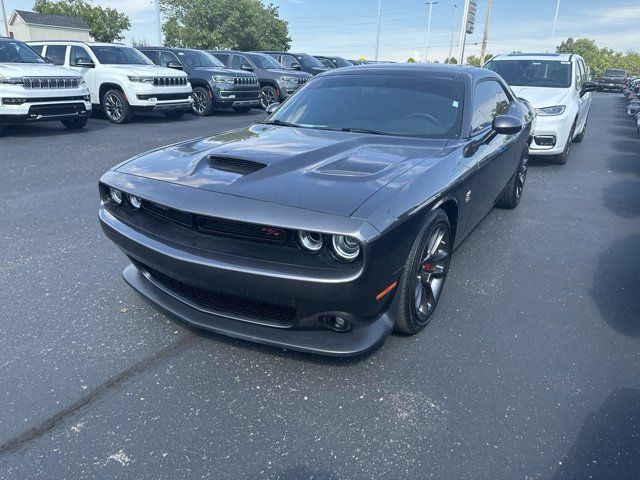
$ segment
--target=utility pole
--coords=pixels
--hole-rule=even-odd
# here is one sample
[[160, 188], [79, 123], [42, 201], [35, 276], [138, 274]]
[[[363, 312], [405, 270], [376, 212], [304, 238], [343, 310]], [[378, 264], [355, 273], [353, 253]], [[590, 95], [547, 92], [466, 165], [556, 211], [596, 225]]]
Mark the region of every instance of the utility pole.
[[156, 11], [157, 23], [157, 34], [158, 46], [163, 46], [162, 29], [161, 19], [160, 6], [160, 0], [155, 0]]
[[377, 15], [377, 37], [376, 41], [375, 60], [378, 61], [379, 55], [380, 36], [381, 22], [381, 0], [378, 0]]
[[487, 0], [487, 7], [485, 19], [485, 23], [482, 44], [480, 58], [480, 66], [484, 65], [484, 61], [486, 54], [488, 37], [490, 18], [491, 6], [492, 0]]
[[4, 23], [5, 33], [6, 37], [10, 37], [8, 22], [5, 9], [4, 0], [0, 0], [0, 4], [2, 12]]
[[458, 64], [462, 65], [464, 62], [464, 51], [466, 36], [466, 27], [467, 29], [466, 23], [470, 0], [465, 0], [463, 9], [463, 13], [461, 25], [460, 36], [460, 40], [458, 54]]
[[439, 3], [436, 1], [425, 1], [426, 4], [429, 5], [428, 14], [427, 36], [425, 55], [425, 63], [428, 63], [429, 46], [430, 40], [430, 32], [431, 22], [432, 12], [432, 8], [434, 4]]
[[552, 31], [552, 43], [551, 48], [553, 52], [555, 49], [555, 34], [558, 16], [560, 4], [560, 0], [557, 0], [556, 8]]
[[453, 41], [454, 37], [455, 23], [457, 11], [457, 4], [454, 4], [454, 12], [452, 18], [451, 32], [450, 39], [450, 43], [448, 57], [447, 57], [449, 60], [452, 56]]

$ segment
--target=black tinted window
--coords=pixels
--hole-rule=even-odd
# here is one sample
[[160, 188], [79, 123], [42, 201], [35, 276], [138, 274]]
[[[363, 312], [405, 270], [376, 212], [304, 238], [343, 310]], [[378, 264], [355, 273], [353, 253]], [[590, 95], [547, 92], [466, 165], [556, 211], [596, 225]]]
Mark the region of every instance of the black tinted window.
[[170, 63], [174, 63], [179, 64], [181, 63], [178, 59], [175, 54], [169, 51], [161, 51], [160, 54], [160, 65], [166, 67]]
[[18, 41], [12, 41], [0, 40], [0, 63], [44, 63], [44, 59], [37, 54], [30, 46]]
[[498, 115], [506, 114], [509, 108], [510, 101], [504, 90], [500, 84], [493, 80], [481, 81], [476, 85], [474, 95], [473, 113], [471, 127], [472, 133], [476, 132], [492, 124], [494, 118]]
[[299, 64], [298, 60], [296, 60], [293, 56], [289, 55], [283, 55], [281, 59], [281, 63], [287, 68], [291, 68], [293, 64]]
[[41, 55], [43, 50], [43, 46], [41, 45], [30, 45], [31, 48], [39, 54]]
[[627, 74], [625, 70], [615, 69], [608, 69], [602, 74], [605, 76], [619, 76], [623, 77]]
[[319, 59], [318, 59], [322, 65], [328, 68], [335, 68], [334, 66], [328, 58], [321, 58]]
[[373, 130], [384, 134], [434, 138], [454, 138], [459, 137], [463, 94], [463, 85], [458, 81], [421, 76], [391, 75], [335, 75], [324, 77], [318, 77], [310, 82], [297, 94], [288, 99], [272, 118], [310, 128], [337, 130], [350, 129]]
[[244, 56], [235, 54], [237, 55], [232, 56], [231, 64], [231, 68], [236, 69], [241, 69], [242, 65], [250, 65], [250, 63]]
[[160, 59], [159, 52], [155, 50], [140, 50], [143, 54], [151, 60], [154, 64], [159, 65], [160, 65]]
[[67, 47], [63, 45], [48, 45], [46, 52], [46, 56], [52, 59], [55, 65], [64, 65], [66, 52]]
[[215, 53], [214, 56], [215, 57], [226, 66], [229, 66], [229, 62], [231, 55], [223, 53]]
[[72, 46], [70, 53], [70, 59], [69, 63], [71, 66], [75, 66], [78, 59], [83, 59], [87, 61], [91, 61], [91, 58], [87, 51], [82, 47], [76, 46]]

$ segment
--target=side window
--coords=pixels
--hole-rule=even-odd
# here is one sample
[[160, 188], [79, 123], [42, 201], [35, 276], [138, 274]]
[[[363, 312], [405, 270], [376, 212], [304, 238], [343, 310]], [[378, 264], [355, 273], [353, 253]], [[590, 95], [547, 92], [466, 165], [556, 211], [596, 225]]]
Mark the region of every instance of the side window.
[[165, 67], [170, 63], [181, 63], [178, 59], [173, 52], [165, 51], [161, 51], [160, 54], [160, 65]]
[[286, 68], [290, 68], [294, 64], [299, 63], [293, 56], [289, 55], [282, 55], [281, 62], [285, 67]]
[[574, 71], [575, 83], [575, 87], [577, 91], [580, 91], [581, 87], [582, 87], [583, 79], [582, 73], [578, 61], [574, 62], [576, 63], [573, 63], [572, 67]]
[[589, 80], [585, 66], [583, 61], [581, 60], [578, 61], [578, 66], [580, 70], [582, 79], [582, 83], [584, 84], [584, 82], [589, 81]]
[[235, 54], [232, 57], [230, 68], [237, 69], [241, 69], [242, 64], [249, 64], [250, 66], [250, 63], [244, 56]]
[[471, 126], [471, 134], [479, 131], [491, 125], [495, 116], [505, 114], [509, 110], [510, 102], [509, 98], [500, 84], [493, 80], [480, 81], [476, 86], [474, 94], [473, 111]]
[[229, 67], [230, 61], [230, 57], [232, 57], [228, 54], [222, 53], [215, 53], [214, 56], [226, 66]]
[[67, 46], [63, 45], [48, 45], [46, 51], [46, 56], [52, 59], [55, 65], [64, 65]]
[[333, 69], [334, 67], [334, 66], [329, 59], [325, 58], [318, 59], [325, 67]]
[[30, 45], [31, 48], [39, 54], [42, 55], [43, 47], [43, 45]]
[[82, 59], [91, 60], [91, 58], [87, 51], [83, 47], [75, 46], [71, 46], [70, 56], [69, 63], [70, 66], [75, 66], [78, 59]]
[[159, 52], [156, 50], [141, 50], [142, 53], [151, 60], [154, 64], [159, 65], [160, 65], [160, 59]]

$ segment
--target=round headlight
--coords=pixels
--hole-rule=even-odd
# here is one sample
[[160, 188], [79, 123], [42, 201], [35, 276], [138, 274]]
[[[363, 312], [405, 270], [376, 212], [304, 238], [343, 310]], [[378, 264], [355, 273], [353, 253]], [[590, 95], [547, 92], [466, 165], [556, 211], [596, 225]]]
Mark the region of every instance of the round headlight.
[[122, 192], [119, 190], [112, 187], [110, 187], [109, 190], [109, 197], [115, 204], [120, 205], [122, 204], [123, 197], [122, 196]]
[[360, 253], [360, 245], [356, 238], [350, 236], [336, 235], [332, 237], [332, 245], [334, 253], [341, 260], [348, 261], [352, 261], [356, 259]]
[[305, 250], [312, 253], [316, 253], [322, 249], [323, 245], [323, 238], [321, 233], [315, 232], [305, 231], [301, 231], [297, 233], [300, 246]]
[[128, 200], [130, 205], [135, 209], [140, 209], [142, 205], [142, 200], [138, 197], [134, 195], [128, 194]]

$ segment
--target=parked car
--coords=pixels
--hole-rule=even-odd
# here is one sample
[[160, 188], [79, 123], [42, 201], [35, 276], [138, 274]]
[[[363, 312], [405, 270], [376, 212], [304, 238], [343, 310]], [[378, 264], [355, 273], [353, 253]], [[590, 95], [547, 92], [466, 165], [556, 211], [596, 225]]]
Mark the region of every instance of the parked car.
[[114, 167], [101, 178], [99, 218], [104, 232], [133, 262], [124, 271], [125, 280], [152, 303], [195, 326], [239, 338], [282, 347], [337, 356], [357, 355], [377, 346], [394, 328], [412, 335], [428, 324], [442, 292], [453, 251], [496, 204], [509, 209], [519, 205], [527, 173], [528, 144], [533, 114], [493, 72], [484, 69], [443, 65], [382, 65], [333, 70], [313, 80], [281, 106], [271, 105], [268, 119], [243, 130], [192, 140], [149, 153]]
[[269, 51], [255, 52], [257, 53], [266, 53], [274, 58], [287, 69], [292, 70], [300, 70], [308, 73], [314, 76], [329, 70], [329, 69], [324, 66], [314, 57], [308, 54], [300, 53], [281, 52]]
[[552, 162], [560, 164], [566, 163], [570, 153], [572, 142], [581, 142], [585, 136], [592, 92], [598, 89], [598, 85], [589, 79], [584, 61], [580, 56], [573, 54], [522, 54], [497, 55], [485, 64], [485, 68], [492, 70], [500, 75], [517, 95], [526, 99], [534, 106], [537, 115], [530, 152], [532, 155], [541, 156]]
[[252, 73], [239, 70], [228, 70], [219, 60], [209, 53], [200, 50], [161, 47], [144, 47], [139, 50], [156, 64], [165, 67], [184, 70], [189, 76], [189, 80], [193, 89], [193, 97], [192, 110], [194, 114], [202, 116], [210, 114], [214, 108], [222, 108], [231, 107], [237, 112], [245, 113], [258, 106], [260, 88], [257, 76]]
[[191, 88], [186, 73], [154, 65], [147, 57], [134, 48], [119, 44], [101, 43], [89, 43], [77, 41], [40, 41], [27, 43], [53, 60], [55, 64], [67, 67], [83, 75], [90, 92], [92, 105], [101, 106], [106, 116], [112, 123], [121, 124], [130, 122], [136, 112], [151, 111], [159, 111], [169, 118], [178, 119], [191, 108]]
[[0, 38], [0, 135], [5, 125], [29, 122], [50, 121], [61, 121], [68, 129], [79, 129], [85, 126], [92, 110], [88, 89], [81, 76], [72, 71], [47, 63], [45, 59], [24, 43], [13, 39]]
[[606, 69], [603, 73], [598, 84], [598, 90], [602, 91], [607, 90], [611, 90], [622, 91], [623, 86], [627, 78], [627, 74], [626, 70], [622, 69]]
[[353, 66], [354, 64], [350, 62], [350, 61], [338, 56], [329, 57], [327, 56], [314, 56], [321, 64], [327, 68], [332, 69]]
[[228, 68], [240, 69], [252, 72], [257, 75], [260, 86], [260, 107], [266, 109], [270, 104], [282, 102], [313, 77], [306, 72], [287, 70], [272, 57], [265, 54], [223, 50], [209, 51]]

